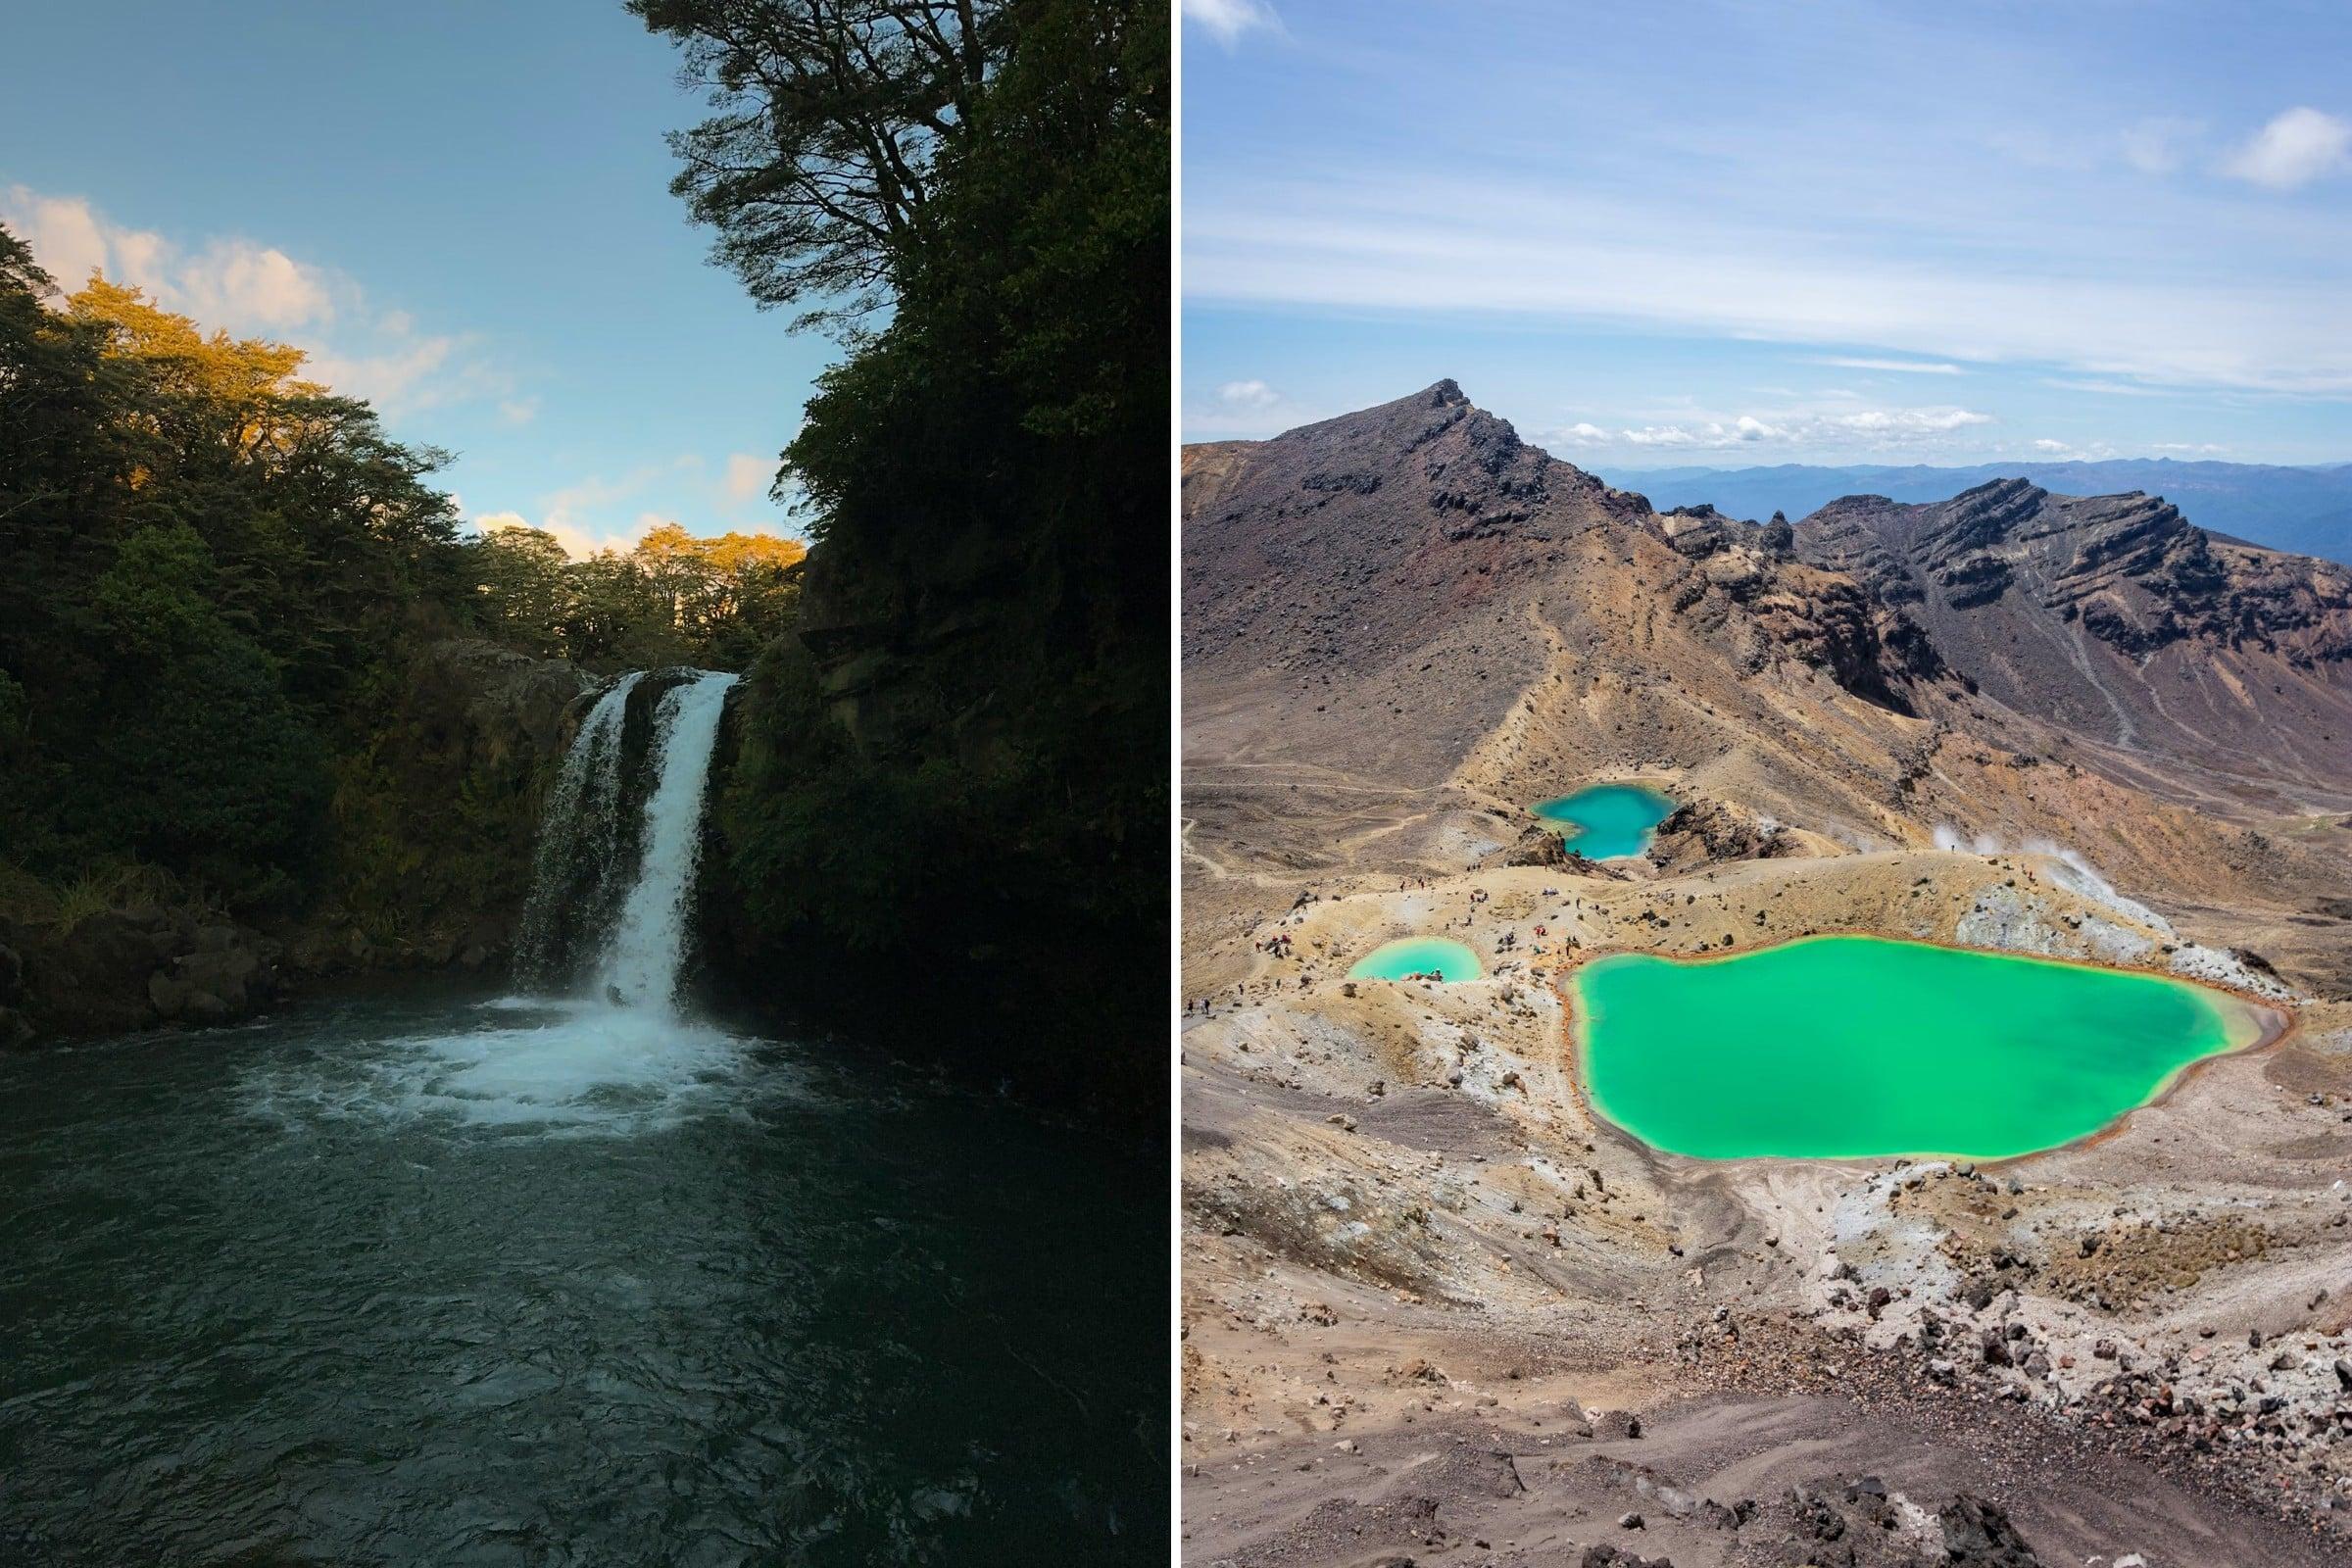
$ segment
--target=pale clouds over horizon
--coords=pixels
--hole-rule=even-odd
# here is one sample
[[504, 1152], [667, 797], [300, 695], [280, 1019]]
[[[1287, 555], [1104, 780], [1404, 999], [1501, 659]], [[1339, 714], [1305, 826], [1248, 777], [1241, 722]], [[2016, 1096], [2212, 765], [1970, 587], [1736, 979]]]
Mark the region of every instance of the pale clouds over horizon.
[[[1414, 6], [1285, 0], [1280, 31], [1186, 56], [1184, 214], [1185, 421], [1188, 439], [1258, 434], [1386, 401], [1446, 373], [1503, 416], [1630, 457], [1664, 447], [1823, 459], [1906, 452], [1954, 463], [2046, 439], [2076, 451], [2227, 447], [2278, 462], [2352, 459], [2352, 89], [2322, 64], [2352, 50], [2352, 17], [2252, 18], [2224, 5], [2173, 4], [2165, 36], [2088, 12], [1854, 11], [1754, 0], [1588, 14], [1567, 50], [1541, 6], [1508, 4], [1437, 16]], [[1278, 405], [1236, 396], [1245, 383], [1285, 389]], [[1948, 399], [1905, 397], [1931, 378], [1951, 383]]]
[[[23, 238], [63, 294], [77, 292], [94, 273], [140, 290], [162, 308], [190, 318], [200, 329], [285, 342], [306, 354], [299, 375], [373, 405], [389, 421], [450, 404], [491, 402], [501, 424], [519, 428], [536, 420], [543, 399], [514, 389], [515, 378], [488, 362], [467, 333], [421, 333], [409, 310], [375, 310], [358, 279], [246, 238], [215, 234], [189, 244], [113, 220], [84, 198], [38, 192], [14, 183], [0, 189], [0, 220]], [[537, 522], [512, 507], [466, 515], [477, 529], [527, 525], [551, 533], [577, 559], [605, 549], [627, 549], [655, 525], [678, 520], [698, 534], [793, 531], [765, 501], [776, 460], [739, 453], [727, 455], [718, 483], [709, 483], [699, 455], [638, 468], [613, 481], [591, 474], [539, 498]], [[612, 509], [660, 487], [662, 480], [684, 483], [694, 506], [638, 511], [623, 521]]]

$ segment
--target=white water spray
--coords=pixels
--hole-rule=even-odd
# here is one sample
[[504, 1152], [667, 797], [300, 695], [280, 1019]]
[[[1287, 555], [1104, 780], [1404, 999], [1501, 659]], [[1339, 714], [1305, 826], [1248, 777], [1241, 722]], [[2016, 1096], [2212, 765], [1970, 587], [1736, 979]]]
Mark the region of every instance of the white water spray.
[[727, 694], [739, 676], [708, 672], [663, 694], [657, 711], [650, 760], [658, 781], [646, 804], [642, 858], [637, 878], [621, 909], [597, 977], [598, 993], [626, 1004], [671, 1012], [685, 953], [695, 875], [700, 857], [703, 811], [712, 755]]
[[283, 1115], [432, 1122], [503, 1136], [632, 1135], [659, 1131], [748, 1091], [746, 1041], [682, 1015], [677, 993], [687, 952], [709, 775], [732, 675], [689, 670], [655, 677], [670, 684], [654, 707], [646, 747], [632, 761], [628, 706], [645, 672], [624, 675], [592, 706], [550, 792], [520, 956], [528, 993], [482, 1004], [461, 1028], [391, 1036], [364, 1055], [263, 1074], [248, 1085], [257, 1106]]
[[628, 700], [645, 672], [631, 671], [621, 677], [593, 704], [567, 753], [547, 801], [533, 860], [533, 885], [522, 917], [516, 950], [521, 971], [531, 981], [550, 980], [558, 956], [561, 901], [577, 893], [561, 874], [563, 867], [585, 852], [594, 858], [600, 890], [616, 874], [622, 728]]

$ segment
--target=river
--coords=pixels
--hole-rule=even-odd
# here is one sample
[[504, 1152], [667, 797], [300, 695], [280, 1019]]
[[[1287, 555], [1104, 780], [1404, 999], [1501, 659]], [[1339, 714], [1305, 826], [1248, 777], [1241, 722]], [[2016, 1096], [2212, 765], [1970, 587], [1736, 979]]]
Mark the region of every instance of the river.
[[115, 1042], [0, 1062], [0, 1561], [68, 1563], [604, 1564], [1145, 1562], [1165, 1556], [1164, 1173], [1108, 1143], [966, 1091], [934, 1086], [854, 1044], [750, 1038], [591, 1006], [412, 991], [392, 998], [309, 1004], [245, 1028]]

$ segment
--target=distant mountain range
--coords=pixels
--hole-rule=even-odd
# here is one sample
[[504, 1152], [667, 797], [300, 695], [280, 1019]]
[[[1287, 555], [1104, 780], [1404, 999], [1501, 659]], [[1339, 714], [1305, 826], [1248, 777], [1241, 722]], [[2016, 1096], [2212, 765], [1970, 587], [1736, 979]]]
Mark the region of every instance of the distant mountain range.
[[2309, 467], [2161, 459], [2119, 459], [2082, 462], [2009, 462], [1965, 466], [1835, 466], [1788, 465], [1729, 469], [1698, 467], [1595, 470], [1612, 485], [1640, 493], [1661, 510], [1710, 503], [1728, 515], [1762, 520], [1778, 511], [1793, 521], [1846, 495], [1876, 495], [1906, 504], [1940, 501], [1997, 478], [2020, 478], [2058, 494], [2089, 496], [2140, 491], [2171, 501], [2196, 526], [2265, 547], [2352, 564], [2352, 463]]

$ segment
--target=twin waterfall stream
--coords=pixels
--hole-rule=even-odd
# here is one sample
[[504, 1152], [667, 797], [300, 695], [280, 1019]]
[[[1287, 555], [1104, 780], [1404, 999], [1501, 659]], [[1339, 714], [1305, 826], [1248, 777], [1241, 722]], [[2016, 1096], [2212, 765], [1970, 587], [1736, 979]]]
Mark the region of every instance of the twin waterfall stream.
[[582, 722], [544, 810], [518, 953], [519, 974], [533, 990], [673, 1017], [688, 940], [711, 759], [733, 674], [694, 671], [666, 686], [655, 701], [641, 759], [632, 766], [631, 701], [649, 677], [642, 671], [625, 674], [600, 697]]

